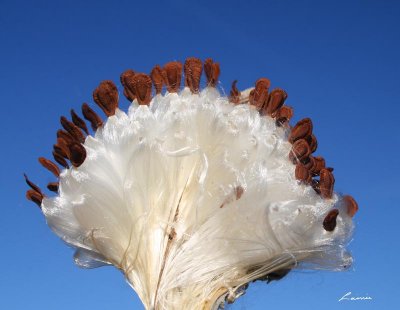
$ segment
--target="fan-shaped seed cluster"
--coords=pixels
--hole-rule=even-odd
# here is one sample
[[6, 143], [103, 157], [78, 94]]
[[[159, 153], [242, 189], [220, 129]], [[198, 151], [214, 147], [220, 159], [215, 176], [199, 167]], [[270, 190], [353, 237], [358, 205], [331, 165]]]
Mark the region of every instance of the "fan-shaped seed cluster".
[[[333, 174], [333, 168], [327, 167], [323, 157], [313, 155], [317, 148], [317, 140], [313, 132], [313, 125], [311, 119], [305, 118], [299, 121], [295, 126], [291, 127], [289, 122], [293, 115], [293, 108], [284, 105], [287, 95], [284, 90], [277, 88], [270, 91], [270, 81], [265, 78], [260, 78], [256, 82], [248, 97], [243, 97], [236, 85], [237, 81], [233, 82], [229, 100], [234, 104], [249, 104], [259, 111], [262, 116], [270, 117], [276, 120], [276, 125], [288, 128], [289, 132], [288, 140], [293, 146], [288, 158], [296, 165], [295, 172], [296, 179], [313, 187], [315, 191], [325, 199], [331, 199], [335, 181]], [[141, 105], [147, 105], [152, 101], [153, 85], [155, 90], [155, 95], [161, 95], [164, 87], [168, 93], [178, 92], [181, 88], [182, 72], [183, 70], [185, 87], [188, 87], [193, 94], [199, 93], [201, 76], [204, 71], [208, 88], [217, 86], [220, 70], [219, 64], [210, 59], [206, 59], [203, 64], [201, 60], [196, 58], [188, 58], [183, 65], [177, 61], [166, 63], [163, 68], [157, 65], [151, 70], [150, 75], [136, 72], [130, 69], [122, 73], [120, 77], [124, 96], [131, 102], [135, 100]], [[52, 154], [55, 161], [63, 168], [69, 169], [71, 165], [77, 168], [85, 161], [86, 151], [83, 145], [86, 137], [89, 133], [86, 123], [75, 111], [71, 109], [71, 121], [62, 115], [60, 119], [62, 129], [58, 130], [56, 142], [53, 146]], [[93, 93], [93, 100], [101, 109], [107, 117], [114, 115], [119, 103], [118, 87], [111, 81], [107, 80], [100, 83]], [[91, 129], [95, 131], [103, 125], [103, 120], [87, 103], [83, 103], [81, 111], [84, 119], [90, 123]], [[26, 181], [30, 188], [27, 192], [25, 197], [40, 206], [45, 195], [39, 187], [33, 183], [24, 175]], [[333, 209], [328, 213], [323, 222], [323, 226], [326, 231], [333, 231], [336, 225], [336, 219], [339, 213], [339, 209]], [[38, 161], [58, 178], [60, 174], [60, 168], [51, 160], [41, 157]], [[347, 212], [351, 217], [359, 210], [356, 201], [350, 196], [345, 196], [344, 200], [347, 206]], [[58, 193], [58, 182], [51, 182], [46, 186], [51, 191]]]

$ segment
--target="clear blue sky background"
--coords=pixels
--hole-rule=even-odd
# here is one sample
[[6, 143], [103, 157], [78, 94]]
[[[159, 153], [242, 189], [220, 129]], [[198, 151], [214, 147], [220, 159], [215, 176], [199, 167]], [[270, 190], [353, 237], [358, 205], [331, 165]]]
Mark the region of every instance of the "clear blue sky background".
[[[355, 219], [357, 229], [350, 247], [356, 262], [350, 271], [342, 273], [297, 271], [278, 283], [252, 285], [246, 296], [239, 300], [231, 309], [394, 309], [399, 302], [399, 184], [399, 138], [400, 6], [398, 1], [215, 1], [45, 1], [0, 0], [0, 101], [2, 118], [0, 124], [1, 148], [0, 285], [0, 309], [98, 309], [142, 309], [137, 297], [125, 282], [122, 275], [113, 268], [82, 270], [74, 266], [72, 259], [73, 252], [51, 233], [38, 209], [24, 198], [27, 187], [21, 177], [24, 171], [42, 186], [53, 179], [37, 162], [37, 157], [50, 155], [60, 115], [68, 113], [70, 108], [78, 109], [83, 101], [91, 102], [91, 92], [101, 79], [119, 80], [119, 74], [128, 68], [148, 73], [155, 63], [163, 64], [171, 60], [184, 60], [187, 56], [212, 57], [221, 63], [221, 86], [229, 90], [231, 81], [238, 78], [241, 89], [252, 85], [257, 78], [265, 76], [271, 78], [273, 86], [285, 88], [289, 95], [287, 103], [295, 108], [295, 120], [308, 116], [314, 120], [316, 134], [319, 140], [319, 152], [335, 168], [336, 190], [353, 194], [359, 202], [360, 210]], [[338, 302], [339, 297], [350, 291], [357, 296], [371, 296], [373, 301]]]

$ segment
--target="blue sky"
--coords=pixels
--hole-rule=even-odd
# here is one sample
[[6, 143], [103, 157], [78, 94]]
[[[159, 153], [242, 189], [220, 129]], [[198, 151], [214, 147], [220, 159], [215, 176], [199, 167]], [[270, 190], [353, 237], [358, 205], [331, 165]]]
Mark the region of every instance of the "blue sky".
[[[0, 227], [1, 256], [0, 309], [142, 309], [138, 299], [117, 270], [110, 268], [82, 270], [74, 266], [72, 259], [73, 252], [51, 233], [38, 209], [24, 199], [26, 188], [22, 175], [24, 171], [43, 186], [53, 179], [37, 162], [38, 156], [49, 156], [61, 115], [91, 99], [91, 92], [103, 78], [119, 82], [119, 74], [128, 68], [148, 73], [153, 65], [194, 56], [201, 58], [212, 57], [222, 65], [221, 86], [228, 90], [232, 81], [238, 78], [240, 88], [251, 86], [258, 77], [269, 77], [274, 87], [284, 88], [289, 95], [287, 103], [295, 108], [295, 120], [311, 116], [319, 143], [319, 151], [335, 169], [336, 191], [352, 194], [359, 201], [360, 211], [355, 217], [356, 231], [350, 247], [356, 262], [350, 271], [342, 273], [296, 271], [277, 283], [252, 285], [245, 296], [230, 309], [393, 309], [398, 302], [399, 274], [397, 267], [399, 254], [398, 221], [400, 214], [397, 195], [399, 190], [399, 149], [398, 121], [400, 114], [399, 78], [400, 66], [400, 3], [395, 1], [210, 1], [17, 1], [0, 0], [0, 96], [2, 111], [0, 126], [2, 171], [0, 177], [1, 208]], [[373, 301], [338, 302], [339, 298], [350, 291], [356, 296], [371, 296]]]

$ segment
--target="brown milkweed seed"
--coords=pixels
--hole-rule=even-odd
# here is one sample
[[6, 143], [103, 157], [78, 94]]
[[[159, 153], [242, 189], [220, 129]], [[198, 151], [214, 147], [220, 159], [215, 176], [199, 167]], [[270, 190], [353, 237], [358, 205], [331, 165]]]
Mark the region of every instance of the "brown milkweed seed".
[[310, 118], [305, 118], [301, 120], [292, 128], [292, 129], [288, 139], [293, 144], [296, 140], [304, 138], [311, 135], [313, 127], [312, 122]]
[[337, 209], [333, 209], [327, 214], [323, 222], [323, 227], [325, 230], [330, 232], [334, 230], [336, 226], [336, 220], [339, 213], [339, 210]]

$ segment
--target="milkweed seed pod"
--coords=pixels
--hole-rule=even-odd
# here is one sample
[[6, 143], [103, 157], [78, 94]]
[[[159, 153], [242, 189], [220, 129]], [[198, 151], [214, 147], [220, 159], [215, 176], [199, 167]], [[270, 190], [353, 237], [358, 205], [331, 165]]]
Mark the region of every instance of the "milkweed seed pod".
[[[291, 270], [300, 268], [342, 270], [351, 265], [352, 259], [345, 249], [353, 229], [352, 218], [359, 207], [351, 196], [341, 196], [334, 192], [333, 169], [327, 166], [324, 157], [314, 155], [317, 145], [311, 119], [305, 118], [291, 127], [292, 109], [284, 104], [288, 94], [280, 88], [270, 90], [270, 81], [265, 78], [257, 80], [253, 88], [240, 92], [234, 81], [229, 97], [222, 96], [216, 88], [220, 72], [219, 64], [210, 59], [204, 61], [190, 57], [183, 65], [179, 62], [170, 62], [163, 67], [155, 66], [149, 75], [128, 70], [121, 75], [122, 93], [131, 103], [127, 113], [119, 109], [119, 90], [112, 81], [102, 81], [93, 94], [94, 101], [106, 115], [105, 121], [86, 102], [82, 106], [83, 119], [72, 109], [70, 120], [63, 116], [52, 152], [55, 162], [45, 158], [38, 159], [57, 179], [46, 187], [56, 195], [47, 195], [25, 176], [28, 186], [27, 198], [39, 206], [52, 230], [69, 245], [76, 249], [74, 259], [77, 265], [86, 268], [113, 265], [120, 269], [147, 309], [216, 309], [226, 301], [232, 302], [245, 291], [249, 283], [258, 280], [270, 281], [282, 278]], [[206, 87], [200, 88], [201, 74], [205, 71]], [[91, 125], [91, 134], [83, 118]], [[184, 84], [181, 88], [182, 73]]]

